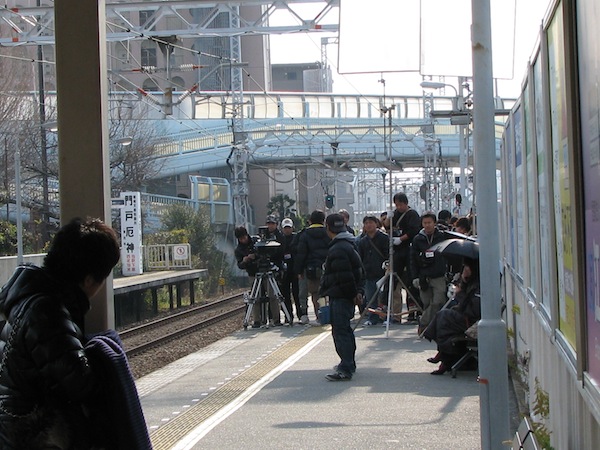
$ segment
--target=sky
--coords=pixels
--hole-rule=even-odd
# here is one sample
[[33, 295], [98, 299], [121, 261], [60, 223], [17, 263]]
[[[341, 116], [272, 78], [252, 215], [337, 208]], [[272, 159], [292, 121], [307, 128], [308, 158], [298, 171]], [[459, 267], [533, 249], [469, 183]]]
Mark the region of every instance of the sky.
[[[333, 92], [340, 94], [382, 95], [384, 91], [388, 95], [420, 95], [422, 74], [432, 75], [432, 79], [458, 86], [456, 75], [467, 76], [471, 75], [470, 38], [471, 7], [469, 0], [341, 0], [339, 44], [327, 44], [327, 60], [333, 72]], [[525, 77], [528, 61], [535, 47], [544, 16], [551, 0], [491, 0], [494, 64], [494, 74], [499, 96], [506, 98], [515, 98], [519, 96], [521, 83]], [[321, 61], [321, 39], [336, 35], [323, 33], [304, 33], [292, 35], [270, 35], [271, 61], [276, 64]], [[303, 11], [320, 11], [322, 6], [302, 5]], [[445, 95], [454, 95], [450, 88]], [[353, 72], [372, 72], [359, 74]]]

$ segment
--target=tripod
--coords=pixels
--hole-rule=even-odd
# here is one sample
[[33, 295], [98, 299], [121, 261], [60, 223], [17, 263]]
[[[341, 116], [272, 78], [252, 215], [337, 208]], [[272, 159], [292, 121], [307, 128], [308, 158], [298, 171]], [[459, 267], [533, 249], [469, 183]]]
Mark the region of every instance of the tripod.
[[[284, 298], [274, 277], [274, 270], [278, 270], [277, 267], [272, 265], [269, 270], [257, 272], [249, 294], [245, 294], [244, 299], [247, 307], [243, 322], [244, 330], [247, 330], [248, 325], [254, 306], [256, 305], [261, 308], [261, 325], [268, 329], [268, 311], [269, 305], [268, 288], [270, 285], [271, 291], [276, 298], [280, 307], [283, 311], [286, 318], [291, 327], [293, 324], [293, 320], [284, 302]], [[279, 311], [272, 311], [273, 315], [279, 314]]]
[[[418, 311], [422, 312], [422, 308], [419, 302], [412, 294], [401, 278], [396, 273], [392, 271], [388, 260], [383, 263], [386, 270], [385, 275], [377, 281], [377, 289], [370, 299], [368, 301], [359, 319], [355, 324], [353, 329], [355, 329], [368, 312], [373, 312], [375, 311], [370, 311], [381, 293], [385, 292], [387, 287], [387, 310], [385, 316], [383, 312], [375, 312], [382, 318], [386, 317], [386, 327], [389, 331], [389, 325], [392, 318], [400, 318], [405, 315]], [[396, 314], [392, 314], [393, 304], [394, 279], [399, 283], [400, 287], [406, 291], [407, 295], [413, 302], [415, 306], [414, 308], [408, 308], [407, 312], [403, 312]]]

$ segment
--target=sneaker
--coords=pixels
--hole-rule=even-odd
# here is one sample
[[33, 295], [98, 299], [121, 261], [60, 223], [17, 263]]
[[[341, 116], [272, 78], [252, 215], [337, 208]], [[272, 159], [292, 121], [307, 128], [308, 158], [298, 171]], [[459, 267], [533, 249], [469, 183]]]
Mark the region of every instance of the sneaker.
[[349, 381], [352, 379], [352, 375], [341, 372], [334, 372], [336, 373], [328, 374], [325, 378], [329, 381]]
[[283, 324], [279, 321], [275, 321], [277, 322], [271, 322], [271, 326], [276, 327], [281, 327], [282, 325]]
[[256, 321], [258, 322], [254, 322], [252, 325], [252, 328], [260, 328], [261, 325], [260, 322]]
[[363, 325], [369, 327], [367, 326], [371, 326], [375, 324], [369, 320], [368, 320], [364, 322]]
[[[339, 372], [339, 365], [337, 365], [333, 367], [333, 369], [335, 372]], [[354, 368], [350, 371], [353, 375], [356, 371], [356, 368]]]
[[300, 320], [303, 325], [305, 325], [309, 323], [309, 320], [308, 315], [303, 315]]

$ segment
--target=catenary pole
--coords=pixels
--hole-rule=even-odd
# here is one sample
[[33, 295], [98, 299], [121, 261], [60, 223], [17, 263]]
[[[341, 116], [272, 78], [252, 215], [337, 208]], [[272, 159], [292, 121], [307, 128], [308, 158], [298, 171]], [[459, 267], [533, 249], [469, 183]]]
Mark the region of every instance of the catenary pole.
[[472, 49], [474, 96], [474, 126], [475, 182], [477, 197], [477, 233], [480, 246], [481, 320], [478, 327], [479, 339], [479, 369], [481, 436], [481, 449], [504, 449], [502, 442], [509, 439], [508, 400], [508, 381], [506, 343], [506, 327], [501, 318], [500, 278], [499, 273], [499, 239], [497, 190], [496, 181], [496, 156], [494, 115], [490, 0], [472, 0]]

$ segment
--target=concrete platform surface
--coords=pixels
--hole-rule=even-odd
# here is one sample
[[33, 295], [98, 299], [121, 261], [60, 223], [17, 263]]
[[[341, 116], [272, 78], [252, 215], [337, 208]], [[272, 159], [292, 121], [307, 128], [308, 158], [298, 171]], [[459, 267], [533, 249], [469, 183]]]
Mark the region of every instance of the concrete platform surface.
[[429, 375], [436, 367], [425, 359], [435, 354], [435, 344], [416, 338], [416, 326], [392, 325], [387, 335], [384, 326], [357, 327], [357, 372], [350, 382], [329, 382], [324, 377], [338, 361], [329, 327], [300, 326], [241, 331], [139, 380], [137, 385], [155, 449], [277, 449], [289, 447], [296, 449], [355, 448], [384, 449], [480, 449], [479, 388], [476, 371], [459, 372], [454, 380], [449, 373], [441, 376]]

